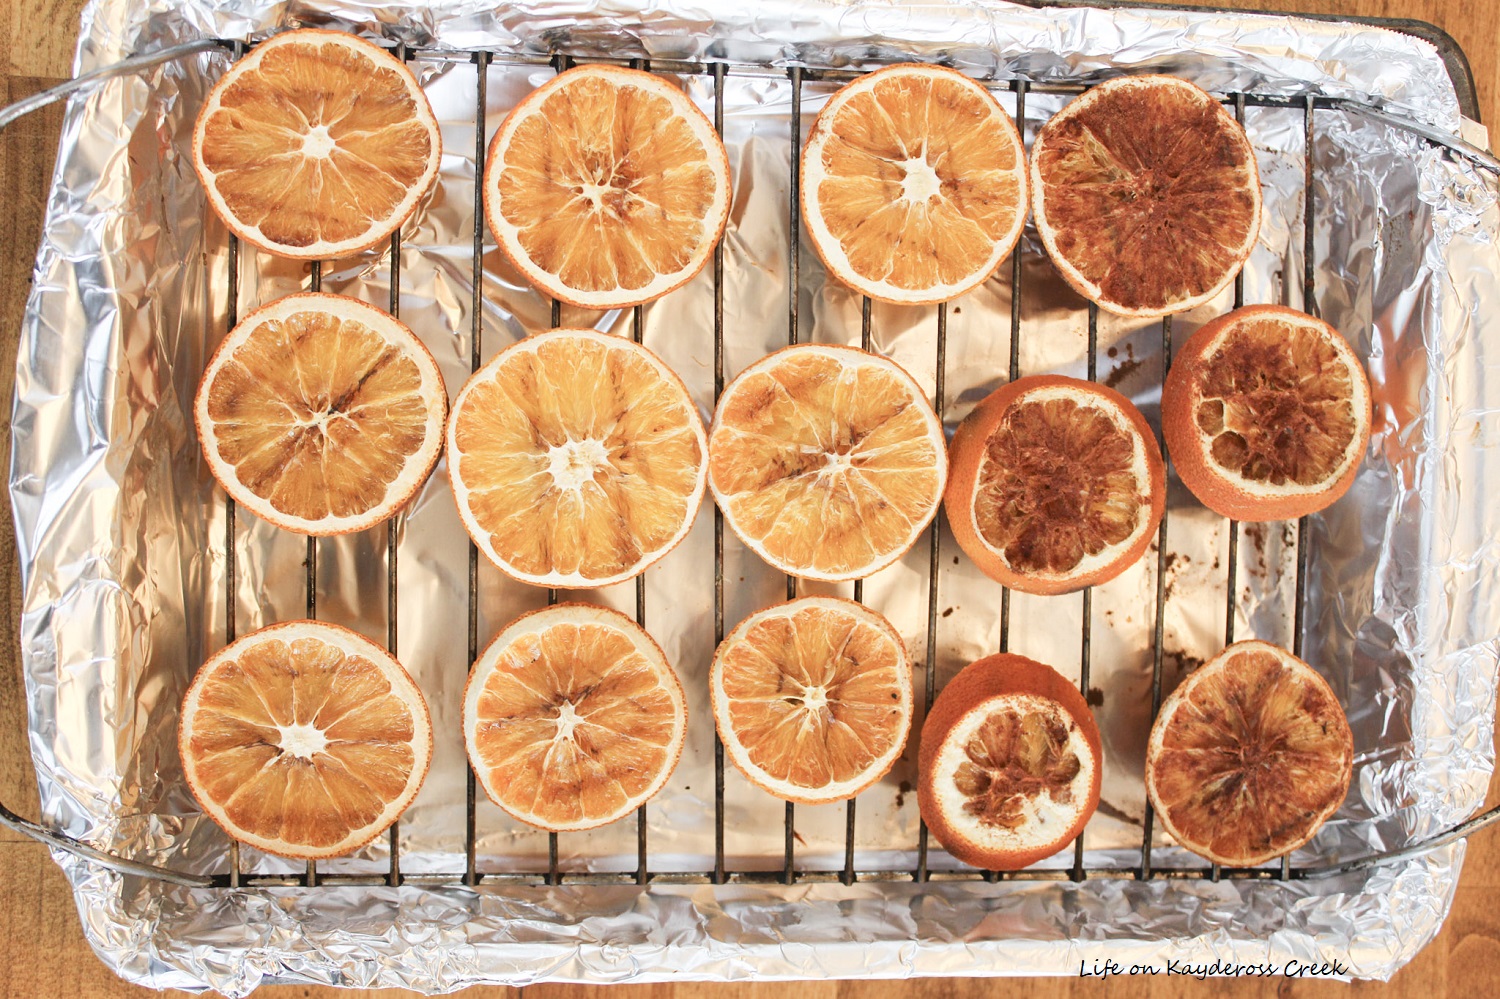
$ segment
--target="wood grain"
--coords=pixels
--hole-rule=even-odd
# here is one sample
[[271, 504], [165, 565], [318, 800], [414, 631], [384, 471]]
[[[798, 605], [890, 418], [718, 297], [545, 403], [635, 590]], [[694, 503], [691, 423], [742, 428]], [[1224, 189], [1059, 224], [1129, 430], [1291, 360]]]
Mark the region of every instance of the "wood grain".
[[[1419, 999], [1500, 995], [1500, 834], [1491, 833], [1472, 842], [1451, 914], [1440, 936], [1388, 983], [1341, 984], [1293, 981], [1240, 981], [1201, 983], [1180, 980], [1114, 979], [1107, 988], [1112, 999], [1162, 999], [1181, 996], [1290, 997], [1380, 996]], [[15, 834], [0, 831], [0, 939], [0, 996], [147, 996], [149, 991], [120, 982], [88, 949], [66, 881], [41, 847]], [[0, 419], [8, 442], [13, 357], [40, 228], [61, 115], [57, 107], [19, 122], [0, 134], [0, 186], [6, 196], [6, 210], [0, 213], [0, 401]], [[529, 999], [764, 999], [795, 994], [798, 999], [986, 999], [1012, 987], [985, 979], [899, 982], [830, 982], [711, 985], [690, 983], [610, 988], [546, 985], [517, 989], [474, 988], [459, 994], [470, 998], [524, 995]], [[1474, 69], [1484, 120], [1500, 124], [1500, 3], [1451, 0], [1242, 0], [1233, 7], [1424, 19], [1447, 29], [1467, 52]], [[82, 0], [7, 0], [0, 12], [0, 66], [5, 73], [0, 102], [8, 103], [68, 77]], [[0, 529], [0, 603], [11, 611], [0, 617], [0, 795], [7, 804], [34, 813], [36, 794], [25, 738], [24, 696], [19, 684], [16, 625], [19, 603], [15, 542], [9, 529]], [[256, 993], [266, 999], [374, 999], [409, 995], [399, 990], [353, 991], [279, 985]], [[1049, 999], [1102, 994], [1098, 981], [1058, 978], [1026, 981], [1026, 993]], [[9, 524], [8, 500], [0, 493], [0, 523]]]

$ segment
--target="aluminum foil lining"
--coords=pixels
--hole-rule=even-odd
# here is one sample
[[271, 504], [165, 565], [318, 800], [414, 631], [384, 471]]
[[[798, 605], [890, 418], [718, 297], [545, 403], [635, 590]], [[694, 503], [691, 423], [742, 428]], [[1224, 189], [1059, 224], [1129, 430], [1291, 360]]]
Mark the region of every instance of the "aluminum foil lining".
[[[230, 57], [218, 50], [103, 84], [69, 104], [18, 362], [11, 484], [24, 577], [22, 632], [33, 752], [45, 821], [108, 851], [187, 871], [227, 871], [226, 839], [191, 803], [175, 751], [177, 704], [196, 666], [224, 642], [224, 504], [200, 458], [188, 410], [205, 358], [227, 329], [227, 233], [208, 210], [188, 160], [193, 116]], [[144, 984], [242, 994], [269, 980], [449, 991], [472, 983], [1078, 973], [1081, 962], [1341, 961], [1356, 976], [1387, 977], [1437, 932], [1458, 878], [1462, 844], [1363, 872], [1289, 883], [1158, 880], [1026, 883], [191, 890], [127, 878], [61, 853], [91, 945], [121, 975]], [[1497, 180], [1465, 159], [1358, 112], [1318, 111], [1314, 144], [1316, 305], [1368, 359], [1378, 425], [1350, 496], [1311, 522], [1306, 654], [1345, 702], [1356, 739], [1355, 784], [1344, 807], [1293, 862], [1315, 866], [1405, 845], [1466, 816], [1482, 799], [1493, 760], [1500, 508], [1486, 501], [1488, 453], [1500, 440]], [[1453, 89], [1432, 45], [1388, 31], [1283, 17], [1131, 10], [1034, 10], [1008, 4], [577, 2], [553, 4], [447, 0], [407, 11], [376, 0], [97, 0], [85, 11], [77, 71], [200, 37], [255, 38], [294, 24], [330, 25], [424, 49], [413, 62], [443, 127], [441, 184], [403, 233], [400, 313], [435, 353], [452, 395], [465, 381], [470, 351], [476, 65], [441, 52], [482, 47], [497, 54], [487, 80], [489, 128], [551, 69], [505, 62], [555, 53], [863, 69], [902, 59], [941, 59], [981, 77], [1085, 82], [1123, 71], [1169, 71], [1217, 91], [1347, 96], [1452, 132], [1461, 124]], [[400, 521], [399, 653], [431, 703], [438, 744], [431, 776], [400, 827], [404, 873], [462, 870], [465, 766], [458, 723], [465, 670], [466, 544], [442, 464]], [[790, 85], [783, 74], [728, 76], [724, 122], [736, 190], [724, 255], [728, 373], [787, 340]], [[713, 638], [713, 519], [704, 511], [687, 540], [647, 577], [647, 622], [690, 689], [690, 741], [679, 770], [648, 811], [652, 870], [702, 871], [713, 865], [713, 731], [704, 691]], [[1089, 866], [1132, 866], [1139, 855], [1154, 618], [1153, 557], [1094, 592], [1092, 674], [1107, 759], [1103, 805], [1087, 832]], [[1245, 279], [1245, 301], [1301, 305], [1305, 139], [1300, 111], [1251, 107], [1245, 116], [1265, 186], [1265, 224]], [[1226, 525], [1173, 486], [1165, 616], [1166, 686], [1221, 647], [1225, 614]], [[1009, 267], [949, 309], [946, 420], [951, 429], [1009, 368]], [[1085, 373], [1085, 312], [1028, 233], [1023, 243], [1022, 371]], [[235, 589], [238, 630], [303, 615], [303, 540], [240, 516]], [[385, 639], [385, 540], [382, 530], [320, 544], [319, 615]], [[1291, 644], [1293, 536], [1275, 524], [1240, 533], [1237, 633]], [[997, 647], [999, 592], [943, 538], [937, 679]], [[645, 341], [682, 375], [706, 417], [712, 409], [712, 283], [708, 274], [645, 310]], [[856, 867], [915, 868], [915, 740], [887, 780], [860, 798]], [[1102, 317], [1098, 375], [1158, 417], [1161, 325]], [[780, 804], [726, 775], [726, 862], [731, 869], [781, 868]], [[485, 244], [482, 328], [484, 355], [550, 323], [548, 306]], [[1012, 647], [1078, 676], [1080, 599], [1014, 597]], [[804, 244], [798, 293], [803, 340], [858, 343], [860, 300], [825, 276]], [[864, 590], [925, 659], [927, 542]], [[875, 305], [875, 347], [934, 385], [935, 310]], [[478, 810], [478, 866], [486, 871], [545, 869], [546, 839], [485, 804]], [[561, 838], [563, 870], [634, 870], [634, 822]], [[727, 623], [779, 598], [780, 579], [728, 538]], [[842, 867], [843, 810], [797, 809], [798, 867]], [[247, 252], [241, 261], [239, 314], [303, 285], [303, 266]], [[387, 304], [389, 257], [375, 252], [326, 266], [323, 288]], [[483, 567], [480, 580], [481, 642], [544, 597]], [[562, 322], [629, 332], [629, 314], [568, 311]], [[1173, 321], [1175, 342], [1230, 305], [1227, 296]], [[1029, 133], [1066, 99], [1036, 92], [1027, 99]], [[322, 870], [383, 871], [383, 845]], [[1200, 866], [1158, 833], [1156, 867]], [[803, 88], [804, 125], [834, 87], [809, 81]], [[584, 595], [632, 611], [629, 585]], [[680, 76], [690, 96], [711, 108], [711, 79]], [[246, 849], [244, 869], [265, 874], [291, 868]], [[934, 870], [959, 866], [937, 851]]]

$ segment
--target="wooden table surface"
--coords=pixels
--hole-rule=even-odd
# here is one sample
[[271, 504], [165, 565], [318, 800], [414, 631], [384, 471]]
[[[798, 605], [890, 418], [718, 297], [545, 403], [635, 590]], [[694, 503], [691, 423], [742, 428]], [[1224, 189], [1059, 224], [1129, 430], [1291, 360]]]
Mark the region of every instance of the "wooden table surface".
[[[23, 837], [0, 829], [0, 941], [0, 994], [7, 996], [138, 996], [148, 991], [119, 981], [92, 953], [84, 939], [67, 883], [42, 847]], [[1500, 995], [1500, 832], [1490, 832], [1472, 842], [1452, 910], [1440, 936], [1388, 983], [1355, 983], [1355, 994], [1430, 998]], [[13, 201], [0, 215], [0, 398], [7, 441], [17, 335], [38, 240], [61, 117], [59, 105], [18, 122], [0, 135], [0, 188]], [[978, 979], [864, 983], [835, 982], [751, 985], [695, 984], [609, 987], [610, 999], [761, 999], [795, 990], [802, 999], [923, 999], [980, 997], [1003, 988], [1041, 997], [1099, 995], [1099, 981], [1059, 978], [996, 983]], [[1500, 123], [1500, 2], [1474, 0], [1228, 0], [1227, 6], [1350, 15], [1417, 18], [1442, 26], [1458, 40], [1474, 67], [1484, 121]], [[0, 62], [4, 75], [0, 106], [68, 78], [83, 0], [5, 0], [0, 11]], [[9, 600], [10, 614], [0, 614], [0, 801], [34, 816], [37, 795], [25, 738], [24, 698], [16, 662], [19, 589], [7, 497], [0, 498], [0, 586]], [[1183, 996], [1343, 996], [1349, 988], [1338, 983], [1282, 980], [1197, 983], [1190, 980], [1129, 978], [1110, 981], [1110, 995], [1146, 999]], [[547, 985], [523, 989], [475, 988], [461, 994], [469, 997], [526, 994], [529, 999], [598, 999], [607, 993], [603, 987]], [[256, 992], [266, 999], [409, 995], [396, 989], [362, 992], [280, 985]]]

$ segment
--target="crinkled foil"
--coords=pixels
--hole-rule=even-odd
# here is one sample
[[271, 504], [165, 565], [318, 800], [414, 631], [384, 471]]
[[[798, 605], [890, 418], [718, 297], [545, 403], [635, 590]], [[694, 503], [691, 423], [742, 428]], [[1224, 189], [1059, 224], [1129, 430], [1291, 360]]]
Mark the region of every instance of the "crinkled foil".
[[[175, 746], [178, 701], [197, 665], [224, 642], [224, 500], [201, 461], [188, 409], [205, 358], [227, 329], [227, 233], [207, 209], [188, 157], [193, 116], [230, 57], [218, 50], [100, 85], [69, 104], [18, 362], [11, 486], [25, 580], [22, 629], [32, 745], [45, 822], [118, 854], [199, 873], [227, 871], [227, 842], [186, 793]], [[1463, 857], [1461, 844], [1358, 873], [1290, 882], [1127, 881], [914, 884], [189, 890], [116, 874], [61, 853], [90, 943], [124, 977], [147, 984], [242, 994], [269, 979], [449, 991], [472, 983], [1078, 973], [1082, 962], [1339, 961], [1355, 976], [1387, 977], [1438, 931]], [[1316, 304], [1368, 360], [1377, 428], [1350, 496], [1310, 522], [1306, 654], [1346, 703], [1357, 745], [1355, 781], [1345, 806], [1293, 861], [1317, 866], [1409, 844], [1464, 817], [1481, 801], [1493, 760], [1500, 508], [1489, 496], [1489, 453], [1500, 441], [1497, 180], [1465, 159], [1358, 112], [1318, 111], [1313, 145]], [[490, 49], [486, 130], [549, 72], [547, 53], [867, 68], [902, 59], [938, 59], [996, 80], [1089, 81], [1120, 71], [1171, 71], [1214, 90], [1347, 97], [1456, 131], [1460, 110], [1437, 52], [1425, 41], [1355, 25], [1209, 12], [1035, 10], [1004, 4], [588, 2], [537, 4], [449, 0], [410, 10], [374, 0], [97, 0], [85, 12], [78, 71], [201, 37], [252, 39], [297, 23], [329, 25], [422, 49], [413, 63], [443, 124], [442, 181], [403, 233], [399, 311], [437, 356], [451, 394], [464, 383], [470, 354], [476, 65], [441, 50]], [[406, 874], [463, 870], [464, 766], [458, 714], [466, 668], [466, 545], [442, 464], [399, 521], [399, 654], [430, 700], [438, 744], [428, 783], [399, 827]], [[724, 126], [736, 188], [725, 253], [726, 366], [730, 375], [787, 339], [791, 84], [775, 72], [726, 78]], [[713, 731], [704, 691], [713, 635], [713, 521], [705, 507], [687, 541], [646, 577], [647, 622], [690, 689], [690, 743], [674, 779], [647, 809], [652, 870], [701, 871], [713, 868]], [[1156, 559], [1149, 557], [1093, 595], [1091, 680], [1107, 756], [1103, 805], [1085, 834], [1090, 866], [1137, 865], [1144, 808], [1141, 774], [1150, 710]], [[1219, 648], [1224, 630], [1227, 527], [1174, 485], [1170, 498], [1163, 668], [1166, 687]], [[1265, 186], [1265, 226], [1245, 275], [1245, 301], [1302, 304], [1305, 135], [1300, 111], [1251, 107], [1245, 115]], [[946, 420], [950, 428], [1009, 370], [1010, 266], [948, 309]], [[1085, 374], [1087, 315], [1028, 234], [1022, 245], [1021, 369]], [[304, 614], [303, 540], [239, 516], [234, 606], [239, 631]], [[1294, 534], [1276, 524], [1240, 532], [1236, 632], [1291, 644]], [[385, 531], [319, 543], [319, 615], [385, 640]], [[944, 537], [939, 584], [938, 681], [999, 644], [999, 594]], [[709, 273], [645, 310], [645, 341], [681, 373], [706, 417], [712, 408], [713, 282]], [[877, 870], [916, 868], [915, 741], [888, 778], [859, 799], [856, 867]], [[1158, 418], [1162, 325], [1104, 317], [1097, 374]], [[781, 869], [781, 807], [731, 772], [724, 778], [728, 869]], [[1015, 595], [1011, 647], [1079, 676], [1081, 598]], [[481, 323], [484, 355], [549, 323], [549, 308], [486, 242]], [[826, 277], [805, 244], [797, 292], [802, 339], [858, 343], [859, 299]], [[927, 541], [864, 590], [926, 660]], [[874, 345], [934, 386], [936, 310], [875, 305]], [[477, 817], [480, 871], [545, 870], [546, 839], [482, 803]], [[634, 870], [636, 830], [631, 821], [559, 840], [563, 870]], [[780, 597], [781, 581], [729, 537], [726, 624]], [[842, 867], [843, 808], [797, 808], [797, 866]], [[248, 252], [241, 257], [239, 313], [302, 286], [305, 267]], [[480, 642], [544, 597], [483, 566], [480, 575]], [[324, 288], [387, 304], [390, 255], [374, 252], [325, 266]], [[563, 322], [629, 332], [630, 314], [565, 311]], [[1228, 294], [1172, 323], [1174, 342], [1229, 306]], [[1151, 861], [1160, 868], [1201, 866], [1158, 832]], [[323, 871], [383, 871], [383, 843]], [[1026, 107], [1030, 131], [1065, 99], [1032, 93]], [[803, 91], [804, 128], [833, 87], [808, 81]], [[288, 871], [288, 864], [245, 850], [246, 872]], [[631, 611], [629, 585], [583, 595]], [[681, 78], [699, 105], [713, 107], [710, 79]], [[934, 870], [958, 866], [935, 850]]]

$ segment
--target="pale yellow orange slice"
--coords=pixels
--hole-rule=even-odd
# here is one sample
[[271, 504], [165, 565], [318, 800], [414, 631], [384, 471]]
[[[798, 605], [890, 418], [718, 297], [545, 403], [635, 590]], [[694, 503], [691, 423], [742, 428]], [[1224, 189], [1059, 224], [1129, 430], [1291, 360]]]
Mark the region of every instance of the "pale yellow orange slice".
[[428, 771], [433, 743], [428, 711], [421, 693], [407, 672], [383, 649], [346, 628], [312, 621], [296, 621], [263, 628], [222, 649], [200, 668], [183, 701], [178, 744], [187, 783], [205, 812], [234, 838], [259, 849], [286, 857], [317, 859], [348, 854], [387, 829], [413, 801]]
[[987, 279], [1016, 245], [1026, 218], [1028, 196], [1024, 146], [1010, 117], [983, 86], [951, 68], [903, 63], [859, 78], [836, 93], [816, 119], [803, 152], [803, 208], [808, 234], [829, 271], [840, 280], [871, 298], [906, 304], [936, 303], [960, 296]]
[[215, 211], [235, 235], [276, 255], [304, 259], [331, 259], [373, 246], [392, 234], [415, 210], [435, 182], [442, 152], [438, 124], [415, 77], [405, 65], [374, 44], [340, 32], [306, 29], [282, 33], [258, 45], [232, 66], [212, 91], [197, 118], [193, 142], [194, 165]]
[[682, 686], [657, 645], [644, 630], [616, 610], [580, 604], [561, 604], [523, 616], [509, 625], [488, 646], [473, 667], [463, 698], [463, 728], [469, 759], [480, 784], [495, 803], [520, 820], [555, 832], [585, 829], [609, 823], [632, 812], [662, 789], [680, 759], [688, 719]]
[[206, 461], [213, 475], [236, 502], [262, 519], [300, 534], [329, 535], [363, 530], [386, 519], [407, 504], [433, 468], [441, 450], [447, 398], [441, 375], [431, 354], [408, 328], [386, 313], [353, 299], [324, 293], [303, 293], [280, 299], [248, 316], [227, 335], [207, 366], [195, 400], [195, 422]]
[[459, 512], [474, 542], [505, 572], [525, 582], [554, 587], [594, 587], [631, 578], [671, 550], [690, 529], [705, 489], [707, 444], [698, 411], [678, 377], [649, 350], [619, 337], [590, 330], [555, 330], [531, 336], [505, 349], [469, 379], [456, 400], [448, 428], [449, 468]]
[[702, 269], [723, 232], [728, 218], [730, 181], [727, 153], [708, 119], [678, 87], [654, 74], [614, 66], [586, 65], [563, 72], [527, 96], [505, 119], [490, 146], [484, 174], [485, 213], [499, 246], [530, 283], [552, 297], [584, 308], [619, 308], [652, 301], [685, 283]]
[[710, 486], [727, 522], [743, 542], [773, 566], [799, 577], [829, 580], [858, 579], [894, 562], [913, 544], [935, 515], [947, 475], [943, 430], [916, 381], [891, 360], [844, 346], [804, 345], [783, 349], [751, 365], [723, 391], [710, 436]]
[[759, 611], [734, 629], [717, 650], [709, 675], [715, 722], [730, 760], [753, 783], [779, 798], [804, 803], [823, 803], [851, 798], [883, 777], [903, 750], [911, 726], [913, 707], [910, 663], [899, 635], [881, 615], [859, 604], [838, 598], [807, 597]]

